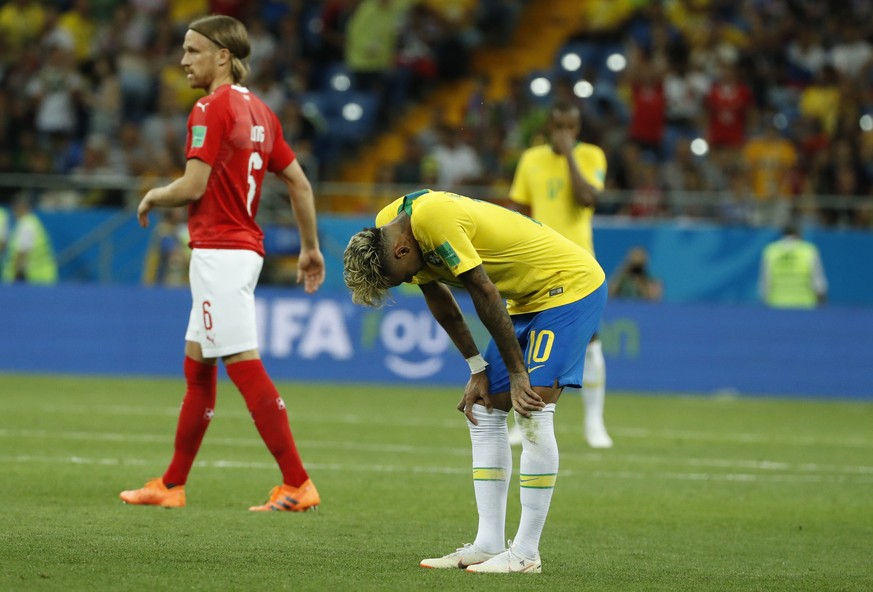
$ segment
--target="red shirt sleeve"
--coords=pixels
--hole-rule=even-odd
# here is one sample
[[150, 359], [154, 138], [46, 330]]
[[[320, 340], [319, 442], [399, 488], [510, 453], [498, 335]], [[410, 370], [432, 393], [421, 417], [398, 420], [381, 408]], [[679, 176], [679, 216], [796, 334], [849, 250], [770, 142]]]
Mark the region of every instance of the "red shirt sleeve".
[[186, 159], [196, 158], [211, 166], [214, 166], [222, 145], [222, 139], [227, 135], [229, 122], [227, 105], [223, 101], [213, 100], [208, 96], [198, 100], [195, 104], [189, 117], [188, 124], [186, 146]]

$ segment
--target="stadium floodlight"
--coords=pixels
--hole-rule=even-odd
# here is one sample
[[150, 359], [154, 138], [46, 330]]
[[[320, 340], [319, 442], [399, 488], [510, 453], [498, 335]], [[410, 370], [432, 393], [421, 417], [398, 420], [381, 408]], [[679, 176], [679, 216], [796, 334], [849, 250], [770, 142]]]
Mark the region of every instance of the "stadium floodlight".
[[342, 109], [342, 115], [345, 120], [350, 121], [356, 121], [360, 120], [363, 115], [363, 109], [360, 104], [355, 102], [351, 102], [344, 105]]
[[582, 59], [576, 52], [571, 52], [564, 55], [561, 60], [561, 66], [566, 70], [572, 72], [578, 71], [582, 64]]
[[532, 80], [530, 84], [530, 89], [533, 95], [540, 97], [548, 95], [551, 90], [551, 82], [546, 78], [541, 76]]
[[331, 79], [331, 85], [335, 90], [343, 92], [349, 90], [351, 86], [351, 81], [348, 75], [343, 73], [339, 73], [334, 75]]
[[592, 84], [586, 80], [580, 80], [573, 86], [574, 94], [578, 97], [583, 98], [587, 98], [593, 95], [594, 88]]
[[709, 150], [709, 146], [706, 140], [702, 138], [695, 138], [690, 145], [691, 152], [697, 156], [703, 156], [707, 154]]
[[859, 121], [859, 125], [862, 131], [867, 132], [873, 131], [873, 117], [869, 114], [865, 114], [860, 117]]
[[627, 60], [622, 54], [618, 53], [612, 53], [606, 60], [606, 64], [607, 68], [613, 72], [618, 72], [622, 71], [626, 68], [627, 64]]

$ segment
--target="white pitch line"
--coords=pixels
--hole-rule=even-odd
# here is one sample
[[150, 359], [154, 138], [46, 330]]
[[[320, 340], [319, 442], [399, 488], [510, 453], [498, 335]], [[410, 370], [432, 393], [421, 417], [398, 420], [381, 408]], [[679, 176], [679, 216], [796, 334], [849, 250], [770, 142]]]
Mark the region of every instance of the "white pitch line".
[[[641, 464], [651, 466], [668, 465], [672, 466], [684, 464], [693, 467], [728, 469], [755, 470], [774, 473], [781, 472], [862, 475], [873, 475], [873, 466], [855, 465], [839, 465], [812, 463], [793, 463], [769, 460], [753, 460], [665, 456], [653, 455], [625, 454], [616, 451], [602, 452], [581, 452], [563, 450], [560, 456], [590, 462], [620, 462]], [[313, 450], [331, 450], [360, 451], [393, 454], [408, 454], [470, 457], [470, 448], [422, 446], [418, 445], [316, 440], [300, 440], [297, 445]], [[43, 440], [47, 439], [100, 442], [127, 442], [166, 443], [170, 442], [170, 435], [109, 433], [99, 432], [34, 430], [30, 429], [13, 430], [0, 428], [0, 438], [29, 438]], [[209, 439], [210, 445], [255, 448], [263, 447], [262, 441], [256, 437], [246, 438], [225, 438]]]
[[[611, 434], [615, 437], [628, 439], [713, 442], [734, 442], [744, 444], [778, 444], [802, 447], [811, 446], [832, 446], [867, 449], [873, 449], [873, 438], [836, 436], [825, 437], [765, 434], [745, 432], [717, 433], [689, 430], [654, 429], [634, 427], [610, 427]], [[177, 417], [179, 412], [179, 407], [160, 407], [113, 405], [97, 408], [82, 405], [45, 403], [38, 406], [40, 412], [67, 415], [103, 415]], [[315, 425], [335, 424], [348, 425], [397, 426], [397, 420], [390, 415], [378, 417], [347, 414], [299, 412], [291, 408], [288, 413], [293, 426], [297, 421]], [[403, 417], [403, 427], [414, 427], [465, 430], [466, 426], [461, 415], [448, 412], [445, 420], [407, 415]], [[216, 415], [221, 418], [249, 418], [247, 411], [237, 409], [225, 411], [219, 407]], [[560, 424], [556, 426], [556, 433], [563, 434], [577, 432], [581, 429], [574, 425]]]
[[[54, 439], [78, 441], [111, 442], [138, 442], [166, 444], [172, 441], [172, 433], [162, 435], [152, 434], [131, 434], [75, 431], [17, 430], [0, 428], [0, 438], [31, 438], [43, 440]], [[296, 440], [298, 446], [313, 448], [389, 453], [428, 454], [470, 456], [470, 448], [431, 447], [414, 445], [374, 443], [351, 441]], [[263, 441], [254, 435], [250, 438], [213, 437], [206, 440], [212, 445], [264, 448]]]
[[[566, 477], [642, 480], [656, 479], [672, 481], [688, 481], [692, 482], [711, 481], [741, 483], [873, 483], [873, 478], [849, 478], [845, 476], [821, 475], [780, 475], [735, 473], [614, 471], [583, 471], [561, 470], [560, 477]], [[326, 463], [307, 463], [307, 468], [316, 471], [360, 472], [371, 473], [409, 473], [466, 475], [470, 473], [470, 468], [441, 466], [417, 467], [401, 466], [380, 464], [374, 465]], [[65, 464], [107, 466], [147, 466], [155, 463], [142, 459], [94, 458], [75, 456], [60, 456], [56, 457], [28, 455], [6, 456], [0, 455], [0, 464]], [[203, 469], [251, 469], [276, 470], [276, 464], [269, 462], [248, 462], [225, 460], [197, 461], [194, 466]]]

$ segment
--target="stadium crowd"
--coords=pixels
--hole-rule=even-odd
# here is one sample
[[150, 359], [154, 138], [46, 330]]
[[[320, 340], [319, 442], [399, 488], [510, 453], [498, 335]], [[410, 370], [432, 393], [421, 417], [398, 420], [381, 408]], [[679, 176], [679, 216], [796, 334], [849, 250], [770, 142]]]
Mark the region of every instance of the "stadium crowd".
[[[486, 100], [487, 77], [479, 78], [460, 127], [448, 122], [437, 109], [426, 131], [409, 138], [404, 160], [380, 171], [379, 181], [450, 189], [467, 184], [506, 188], [522, 149], [538, 141], [549, 103], [559, 97], [577, 101], [583, 111], [583, 140], [602, 146], [608, 155], [607, 190], [598, 213], [646, 218], [701, 217], [742, 224], [780, 224], [797, 213], [805, 223], [870, 229], [873, 225], [873, 1], [835, 3], [821, 0], [590, 0], [579, 3], [587, 25], [564, 46], [582, 58], [575, 71], [558, 64], [546, 74], [552, 87], [544, 97], [532, 92], [531, 77], [517, 77], [504, 98]], [[170, 177], [182, 170], [186, 115], [200, 93], [190, 89], [179, 63], [181, 40], [189, 21], [207, 12], [235, 15], [248, 25], [252, 43], [252, 71], [247, 85], [280, 115], [286, 136], [316, 180], [335, 180], [342, 157], [366, 157], [367, 135], [336, 140], [340, 132], [325, 125], [323, 114], [301, 108], [302, 98], [327, 87], [331, 74], [347, 73], [350, 87], [374, 99], [373, 131], [382, 129], [442, 81], [469, 76], [470, 55], [481, 47], [506, 44], [527, 1], [521, 0], [132, 0], [0, 1], [0, 173], [52, 173], [94, 178], [129, 176], [145, 179]], [[41, 207], [124, 206], [125, 193], [98, 189], [91, 192], [54, 193]]]

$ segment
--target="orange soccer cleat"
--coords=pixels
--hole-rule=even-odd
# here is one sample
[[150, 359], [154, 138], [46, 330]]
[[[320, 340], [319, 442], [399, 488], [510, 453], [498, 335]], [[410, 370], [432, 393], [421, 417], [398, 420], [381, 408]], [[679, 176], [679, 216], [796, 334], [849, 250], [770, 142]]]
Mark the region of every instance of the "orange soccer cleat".
[[178, 485], [168, 489], [164, 484], [161, 478], [156, 478], [147, 482], [144, 487], [139, 489], [122, 491], [119, 496], [125, 503], [139, 505], [155, 505], [167, 508], [179, 508], [184, 507], [186, 502], [184, 485]]
[[284, 511], [301, 512], [311, 510], [316, 510], [320, 502], [320, 496], [312, 481], [309, 479], [297, 488], [285, 484], [272, 488], [269, 501], [263, 505], [250, 507], [249, 511]]

